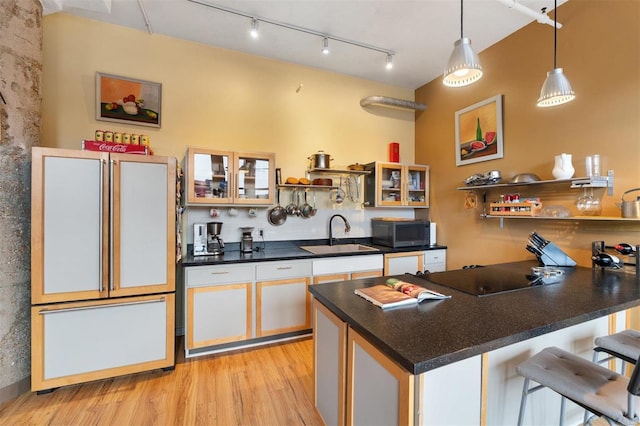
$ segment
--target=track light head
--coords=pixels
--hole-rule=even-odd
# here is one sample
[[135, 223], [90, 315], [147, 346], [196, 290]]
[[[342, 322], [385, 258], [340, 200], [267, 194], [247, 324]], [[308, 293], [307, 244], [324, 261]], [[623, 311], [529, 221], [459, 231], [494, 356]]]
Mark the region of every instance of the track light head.
[[258, 30], [258, 20], [254, 18], [252, 18], [251, 23], [250, 36], [255, 39], [257, 39], [259, 35]]
[[324, 55], [328, 55], [330, 53], [329, 46], [329, 39], [326, 37], [324, 37], [322, 43], [322, 52]]
[[385, 68], [390, 71], [393, 67], [393, 55], [389, 53], [387, 53], [386, 58]]

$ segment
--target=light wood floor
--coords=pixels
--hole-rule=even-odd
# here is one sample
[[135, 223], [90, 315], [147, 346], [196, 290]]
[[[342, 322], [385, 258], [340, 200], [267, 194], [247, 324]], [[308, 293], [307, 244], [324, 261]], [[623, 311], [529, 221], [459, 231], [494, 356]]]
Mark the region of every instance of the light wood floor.
[[312, 340], [307, 338], [299, 341], [240, 351], [224, 355], [210, 355], [184, 360], [183, 351], [179, 350], [175, 372], [154, 371], [60, 388], [49, 394], [39, 395], [27, 393], [0, 406], [0, 425], [116, 425], [120, 426], [163, 425], [323, 425], [322, 419], [314, 409], [312, 387]]

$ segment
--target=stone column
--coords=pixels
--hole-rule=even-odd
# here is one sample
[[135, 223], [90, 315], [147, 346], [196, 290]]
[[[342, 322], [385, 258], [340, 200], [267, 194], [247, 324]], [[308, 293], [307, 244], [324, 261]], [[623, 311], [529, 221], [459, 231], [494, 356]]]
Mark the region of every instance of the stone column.
[[40, 133], [42, 62], [42, 6], [39, 0], [3, 0], [0, 4], [0, 87], [0, 183], [0, 403], [29, 390], [30, 384], [30, 185], [31, 147], [39, 145]]

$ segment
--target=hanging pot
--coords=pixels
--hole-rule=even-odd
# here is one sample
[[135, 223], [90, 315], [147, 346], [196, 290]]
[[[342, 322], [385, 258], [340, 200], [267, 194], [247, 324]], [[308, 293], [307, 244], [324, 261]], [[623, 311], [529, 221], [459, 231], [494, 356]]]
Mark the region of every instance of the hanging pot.
[[325, 153], [322, 151], [318, 151], [318, 153], [314, 154], [308, 158], [310, 161], [310, 169], [330, 169], [330, 155]]
[[626, 191], [622, 194], [622, 203], [615, 203], [617, 207], [621, 208], [622, 218], [633, 218], [640, 219], [640, 196], [636, 198], [636, 201], [624, 201], [624, 195], [636, 191], [640, 191], [640, 188], [635, 188]]
[[278, 188], [277, 193], [277, 205], [269, 211], [268, 216], [268, 220], [271, 225], [278, 226], [284, 224], [287, 218], [286, 209], [280, 205], [280, 191]]

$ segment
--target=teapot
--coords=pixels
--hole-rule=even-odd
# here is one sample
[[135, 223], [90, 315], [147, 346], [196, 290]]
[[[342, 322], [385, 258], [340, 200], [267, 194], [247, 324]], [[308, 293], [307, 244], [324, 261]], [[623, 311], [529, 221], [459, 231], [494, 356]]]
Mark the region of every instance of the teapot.
[[563, 153], [555, 156], [555, 163], [553, 168], [552, 173], [555, 179], [569, 179], [574, 176], [575, 170], [572, 164], [572, 155]]

